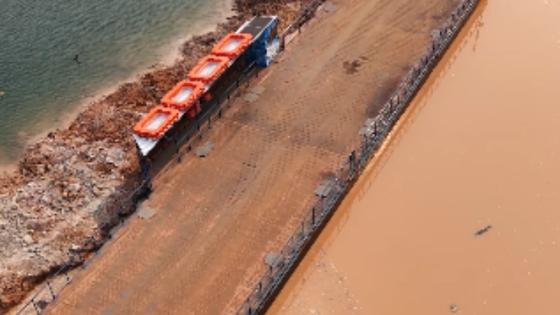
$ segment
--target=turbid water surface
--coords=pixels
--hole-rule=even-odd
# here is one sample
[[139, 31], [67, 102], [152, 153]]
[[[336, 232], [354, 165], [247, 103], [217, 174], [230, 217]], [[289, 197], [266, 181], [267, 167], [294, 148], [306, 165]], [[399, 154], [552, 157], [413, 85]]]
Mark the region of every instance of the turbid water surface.
[[268, 314], [344, 314], [423, 315], [447, 314], [510, 315], [560, 315], [558, 300], [560, 289], [560, 0], [489, 0], [483, 2], [464, 32], [413, 104], [408, 114], [392, 137], [381, 157], [373, 161], [288, 283]]

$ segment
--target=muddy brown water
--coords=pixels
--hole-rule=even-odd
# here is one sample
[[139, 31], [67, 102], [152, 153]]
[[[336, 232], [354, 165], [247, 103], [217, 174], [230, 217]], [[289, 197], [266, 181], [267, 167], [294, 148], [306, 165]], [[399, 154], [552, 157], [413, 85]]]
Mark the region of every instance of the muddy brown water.
[[560, 295], [560, 0], [491, 0], [483, 3], [416, 99], [387, 144], [382, 155], [373, 161], [313, 246], [269, 310], [268, 314], [529, 314], [560, 314], [560, 306], [557, 302]]

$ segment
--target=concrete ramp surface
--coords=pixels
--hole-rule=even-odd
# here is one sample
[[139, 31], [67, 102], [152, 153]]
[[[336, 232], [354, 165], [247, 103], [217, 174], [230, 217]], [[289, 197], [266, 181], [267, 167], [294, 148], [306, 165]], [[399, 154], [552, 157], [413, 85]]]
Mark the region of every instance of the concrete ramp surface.
[[[339, 164], [359, 140], [358, 132], [367, 118], [375, 115], [402, 77], [428, 47], [432, 30], [445, 20], [459, 1], [439, 0], [332, 0], [335, 10], [319, 10], [317, 16], [289, 46], [280, 57], [279, 62], [263, 72], [253, 86], [263, 87], [256, 102], [248, 102], [239, 97], [204, 137], [213, 144], [212, 154], [203, 159], [196, 158], [193, 153], [168, 169], [154, 183], [155, 191], [145, 205], [158, 213], [149, 220], [134, 217], [83, 273], [67, 288], [49, 310], [53, 314], [230, 314], [236, 311], [257, 282], [266, 268], [265, 257], [279, 250], [290, 236], [315, 199], [315, 190]], [[360, 66], [351, 75], [345, 70], [344, 64], [359, 60]]]

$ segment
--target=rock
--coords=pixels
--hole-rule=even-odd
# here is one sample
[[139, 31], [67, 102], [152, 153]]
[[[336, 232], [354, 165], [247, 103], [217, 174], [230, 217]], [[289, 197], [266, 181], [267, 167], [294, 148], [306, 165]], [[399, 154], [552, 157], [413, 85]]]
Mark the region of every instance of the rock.
[[112, 148], [108, 150], [105, 162], [108, 163], [116, 165], [121, 165], [124, 160], [125, 156], [124, 152], [120, 149], [116, 148]]
[[32, 244], [33, 242], [33, 238], [28, 234], [27, 234], [23, 237], [23, 241], [27, 244]]
[[[52, 131], [44, 138], [26, 148], [15, 173], [0, 176], [0, 226], [0, 312], [19, 301], [36, 285], [35, 281], [59, 266], [72, 260], [66, 251], [85, 251], [87, 239], [106, 225], [110, 227], [111, 223], [118, 215], [119, 208], [110, 196], [122, 188], [122, 197], [135, 186], [140, 171], [131, 129], [143, 113], [159, 103], [159, 98], [177, 82], [184, 77], [185, 70], [193, 66], [198, 59], [207, 54], [220, 37], [238, 28], [243, 21], [254, 14], [272, 15], [280, 12], [286, 17], [286, 4], [302, 2], [299, 0], [275, 0], [271, 1], [236, 0], [239, 14], [219, 26], [215, 32], [195, 37], [182, 46], [183, 59], [172, 66], [155, 69], [135, 82], [123, 84], [114, 92], [91, 104], [75, 118], [68, 128]], [[276, 253], [267, 257], [268, 263], [272, 265], [283, 262]], [[264, 92], [256, 88], [253, 92], [257, 95]], [[288, 19], [283, 19], [284, 26], [292, 22]], [[0, 90], [0, 97], [6, 94]]]
[[146, 220], [151, 218], [155, 215], [156, 211], [152, 208], [147, 207], [143, 206], [144, 207], [141, 207], [137, 214], [139, 218]]
[[212, 149], [214, 145], [212, 143], [208, 142], [205, 144], [200, 146], [195, 150], [195, 154], [199, 157], [207, 157]]
[[29, 220], [26, 225], [26, 227], [29, 231], [30, 230], [37, 232], [35, 231], [40, 231], [41, 229], [41, 223], [39, 221], [35, 220]]
[[459, 310], [459, 306], [456, 304], [451, 304], [449, 308], [452, 313], [457, 313]]
[[271, 268], [275, 267], [278, 262], [279, 262], [280, 256], [278, 253], [274, 252], [269, 252], [265, 257], [265, 264], [266, 264]]

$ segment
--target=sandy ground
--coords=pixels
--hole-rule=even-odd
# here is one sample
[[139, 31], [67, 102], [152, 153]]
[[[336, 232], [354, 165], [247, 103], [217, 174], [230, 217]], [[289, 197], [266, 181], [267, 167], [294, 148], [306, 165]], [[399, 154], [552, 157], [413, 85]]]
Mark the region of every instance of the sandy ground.
[[264, 267], [263, 257], [269, 252], [279, 249], [314, 199], [313, 192], [326, 172], [334, 169], [358, 139], [358, 131], [367, 116], [373, 116], [400, 78], [422, 53], [430, 38], [430, 32], [445, 18], [454, 5], [454, 1], [368, 0], [333, 0], [325, 5], [318, 17], [289, 48], [278, 63], [264, 72], [254, 84], [252, 97], [239, 97], [206, 137], [215, 146], [209, 157], [201, 160], [190, 154], [182, 163], [169, 168], [156, 180], [154, 193], [144, 206], [155, 209], [157, 215], [147, 220], [132, 218], [129, 223], [61, 296], [49, 310], [53, 314], [211, 314], [234, 312], [256, 282]]
[[481, 315], [560, 314], [557, 304], [560, 288], [560, 221], [558, 185], [560, 181], [558, 158], [560, 153], [558, 91], [560, 75], [560, 1], [484, 0], [450, 50], [412, 104], [380, 156], [370, 164], [282, 291], [268, 314], [339, 314], [436, 315], [440, 314]]

